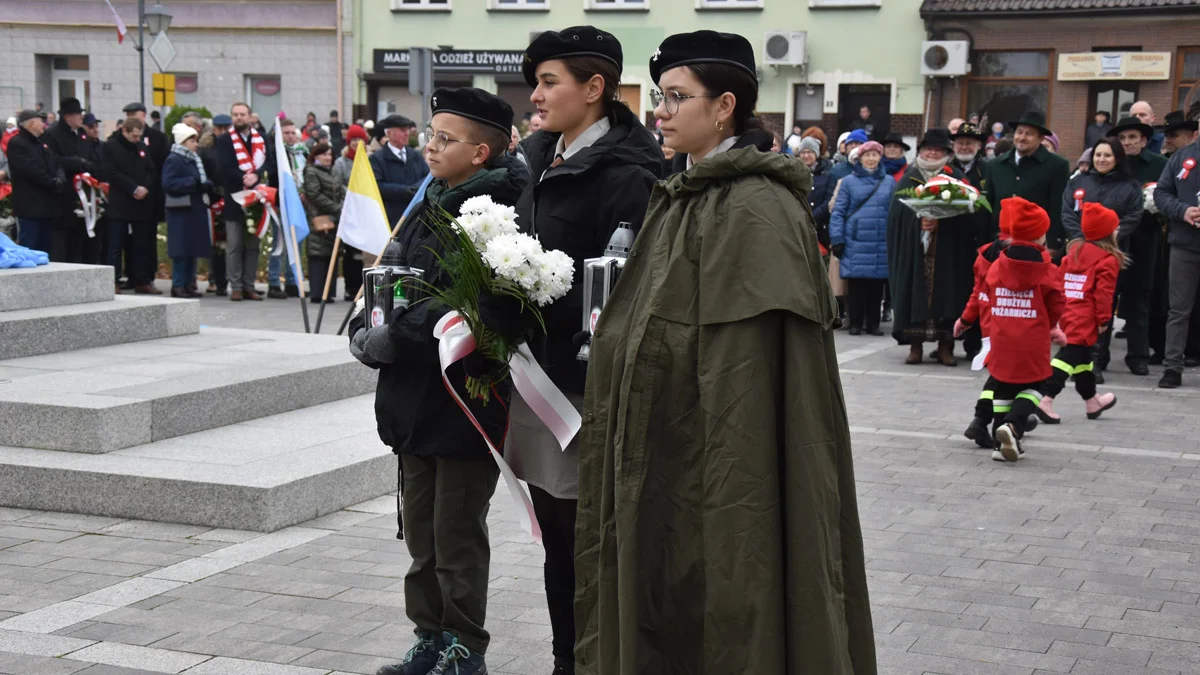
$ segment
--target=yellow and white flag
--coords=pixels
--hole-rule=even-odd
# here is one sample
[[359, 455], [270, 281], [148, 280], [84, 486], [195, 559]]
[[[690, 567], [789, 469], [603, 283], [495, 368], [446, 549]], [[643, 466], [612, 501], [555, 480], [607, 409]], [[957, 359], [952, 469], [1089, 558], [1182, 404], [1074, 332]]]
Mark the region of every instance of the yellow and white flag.
[[368, 153], [361, 146], [356, 153], [338, 228], [337, 236], [349, 246], [376, 255], [381, 255], [389, 240], [391, 231], [375, 178], [369, 162]]

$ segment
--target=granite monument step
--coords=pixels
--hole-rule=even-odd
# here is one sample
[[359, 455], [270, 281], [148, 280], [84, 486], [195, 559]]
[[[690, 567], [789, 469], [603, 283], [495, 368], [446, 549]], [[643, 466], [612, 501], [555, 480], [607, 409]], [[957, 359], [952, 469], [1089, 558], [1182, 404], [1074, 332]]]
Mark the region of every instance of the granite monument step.
[[90, 453], [104, 453], [373, 392], [376, 372], [361, 365], [349, 353], [345, 337], [249, 330], [202, 328], [197, 334], [0, 361], [0, 445]]
[[110, 266], [51, 263], [47, 265], [23, 269], [0, 269], [0, 312], [6, 312], [27, 309], [109, 301], [114, 298], [114, 271]]
[[113, 296], [110, 289], [110, 297], [105, 301], [40, 307], [0, 312], [0, 360], [71, 351], [196, 333], [199, 328], [198, 301], [149, 296]]
[[267, 532], [302, 522], [395, 490], [397, 477], [396, 456], [377, 438], [372, 396], [360, 396], [102, 454], [80, 454], [14, 447], [0, 447], [0, 506], [138, 519]]

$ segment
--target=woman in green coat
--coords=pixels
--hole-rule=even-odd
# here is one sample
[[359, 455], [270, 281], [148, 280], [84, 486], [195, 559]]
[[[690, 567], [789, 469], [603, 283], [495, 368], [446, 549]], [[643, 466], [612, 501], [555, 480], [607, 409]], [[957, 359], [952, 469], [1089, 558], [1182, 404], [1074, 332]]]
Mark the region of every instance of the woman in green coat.
[[655, 185], [644, 225], [593, 337], [580, 448], [580, 495], [577, 530], [576, 670], [591, 675], [771, 673], [781, 675], [874, 675], [876, 662], [847, 421], [831, 328], [838, 313], [820, 254], [807, 197], [812, 177], [801, 162], [769, 151], [773, 140], [752, 115], [758, 93], [752, 46], [741, 36], [702, 31], [668, 37], [650, 60], [651, 74], [662, 90], [653, 94], [666, 145], [687, 156], [687, 170]]
[[[332, 170], [333, 156], [331, 146], [323, 142], [314, 145], [310, 152], [303, 176], [304, 193], [309, 207], [309, 215], [312, 220], [311, 232], [307, 240], [308, 269], [312, 303], [320, 303], [329, 267], [337, 264], [332, 258], [336, 235], [336, 226], [346, 194], [346, 187]], [[327, 302], [333, 302], [336, 298], [336, 287], [332, 286]]]

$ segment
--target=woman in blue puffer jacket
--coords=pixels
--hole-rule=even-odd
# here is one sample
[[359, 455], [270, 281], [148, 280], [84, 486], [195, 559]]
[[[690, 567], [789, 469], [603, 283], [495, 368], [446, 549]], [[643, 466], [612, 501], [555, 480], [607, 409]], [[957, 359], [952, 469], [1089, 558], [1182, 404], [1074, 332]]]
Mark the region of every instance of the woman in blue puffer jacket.
[[879, 142], [871, 141], [860, 147], [856, 164], [852, 174], [842, 179], [830, 218], [830, 238], [832, 252], [840, 259], [840, 276], [848, 282], [849, 331], [851, 335], [861, 335], [864, 327], [869, 334], [879, 336], [885, 334], [879, 329], [883, 286], [888, 277], [887, 250], [887, 217], [895, 182], [880, 167], [883, 149]]

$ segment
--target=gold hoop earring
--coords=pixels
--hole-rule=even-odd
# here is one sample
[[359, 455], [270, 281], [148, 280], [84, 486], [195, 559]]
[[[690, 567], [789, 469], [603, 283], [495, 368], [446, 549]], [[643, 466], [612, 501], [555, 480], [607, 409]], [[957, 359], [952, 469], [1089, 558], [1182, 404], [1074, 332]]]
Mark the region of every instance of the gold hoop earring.
[[715, 123], [715, 128], [718, 132], [722, 132], [724, 128], [723, 124], [720, 120], [716, 120]]

